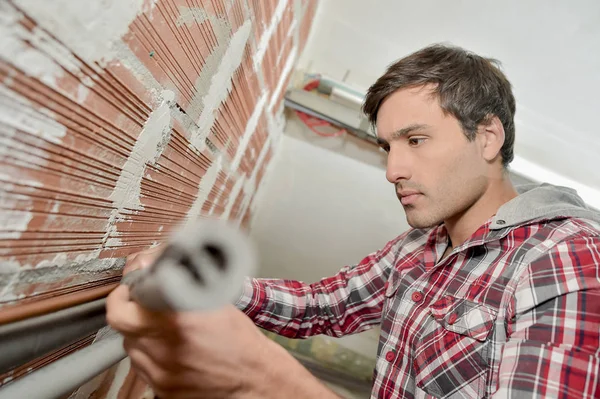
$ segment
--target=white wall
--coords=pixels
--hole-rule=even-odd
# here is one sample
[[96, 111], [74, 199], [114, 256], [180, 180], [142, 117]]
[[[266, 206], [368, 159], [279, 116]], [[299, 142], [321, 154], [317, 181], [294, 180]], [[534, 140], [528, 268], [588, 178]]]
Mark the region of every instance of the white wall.
[[[256, 200], [251, 235], [258, 248], [260, 260], [259, 276], [295, 279], [310, 283], [334, 274], [344, 265], [357, 263], [366, 255], [383, 247], [387, 242], [408, 229], [403, 209], [395, 195], [393, 186], [385, 179], [385, 156], [374, 146], [352, 137], [322, 138], [309, 131], [295, 118], [291, 118], [288, 122], [275, 157], [272, 161]], [[365, 356], [374, 358], [378, 342], [378, 327], [362, 334], [345, 337], [335, 341]]]
[[359, 89], [365, 89], [394, 61], [426, 45], [437, 42], [449, 42], [500, 60], [513, 85], [518, 104], [516, 118], [516, 153], [518, 157], [513, 170], [532, 179], [573, 186], [590, 204], [600, 207], [600, 175], [597, 171], [597, 156], [600, 152], [596, 120], [599, 109], [600, 72], [600, 0], [550, 1], [546, 0], [464, 1], [429, 0], [423, 1], [401, 0], [328, 0], [320, 4], [309, 42], [297, 67], [329, 75], [340, 80], [344, 78]]
[[[260, 254], [262, 276], [290, 278], [311, 282], [336, 273], [342, 266], [359, 262], [364, 256], [383, 247], [387, 242], [408, 229], [403, 210], [395, 195], [393, 186], [385, 180], [385, 171], [383, 167], [383, 156], [373, 145], [350, 139], [318, 137], [303, 127], [296, 118], [289, 121], [277, 152], [257, 199], [251, 234], [257, 244]], [[376, 159], [380, 166], [374, 166]]]

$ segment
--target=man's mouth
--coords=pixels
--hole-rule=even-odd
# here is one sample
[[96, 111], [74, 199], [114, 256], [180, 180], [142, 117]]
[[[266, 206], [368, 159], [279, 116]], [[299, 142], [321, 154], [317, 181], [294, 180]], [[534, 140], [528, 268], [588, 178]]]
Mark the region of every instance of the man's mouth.
[[397, 193], [397, 194], [403, 206], [414, 204], [413, 203], [419, 199], [422, 195], [421, 193], [413, 190], [404, 190]]

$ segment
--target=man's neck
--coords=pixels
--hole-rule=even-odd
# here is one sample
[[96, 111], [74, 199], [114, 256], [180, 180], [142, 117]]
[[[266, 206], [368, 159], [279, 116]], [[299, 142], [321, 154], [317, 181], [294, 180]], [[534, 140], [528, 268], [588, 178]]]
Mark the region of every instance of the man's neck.
[[504, 204], [519, 195], [518, 194], [507, 175], [497, 181], [488, 188], [483, 196], [467, 210], [461, 214], [451, 219], [444, 222], [446, 228], [450, 238], [453, 248], [460, 246], [475, 233], [475, 231], [485, 223], [490, 218], [497, 213], [498, 209]]

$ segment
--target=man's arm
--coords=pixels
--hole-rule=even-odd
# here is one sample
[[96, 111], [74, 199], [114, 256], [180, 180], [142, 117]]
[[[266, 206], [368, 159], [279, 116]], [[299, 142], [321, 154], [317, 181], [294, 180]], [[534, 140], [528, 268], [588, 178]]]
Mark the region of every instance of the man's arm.
[[531, 264], [519, 282], [510, 311], [516, 316], [508, 323], [509, 341], [504, 345], [499, 372], [499, 388], [494, 397], [579, 398], [600, 398], [600, 239], [583, 237], [561, 243]]
[[129, 300], [128, 286], [121, 285], [107, 297], [107, 322], [123, 335], [125, 348], [131, 360], [131, 364], [141, 378], [151, 385], [155, 393], [162, 398], [221, 398], [246, 399], [262, 398], [267, 399], [290, 398], [307, 399], [311, 398], [340, 399], [323, 385], [280, 346], [263, 335], [242, 312], [230, 305], [220, 310], [199, 312], [152, 312]]
[[396, 259], [396, 255], [404, 235], [388, 243], [383, 249], [364, 258], [358, 265], [344, 267], [336, 275], [311, 284], [290, 280], [260, 279], [248, 279], [243, 294], [235, 305], [242, 310], [260, 327], [290, 338], [302, 338], [320, 334], [325, 334], [337, 337], [366, 330], [370, 325], [379, 324], [383, 305], [385, 286]]

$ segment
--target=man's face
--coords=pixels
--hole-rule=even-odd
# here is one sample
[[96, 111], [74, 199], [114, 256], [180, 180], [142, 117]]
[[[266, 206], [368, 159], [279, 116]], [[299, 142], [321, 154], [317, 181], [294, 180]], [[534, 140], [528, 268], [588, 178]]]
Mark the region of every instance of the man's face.
[[404, 207], [409, 225], [415, 228], [428, 228], [439, 224], [444, 221], [454, 220], [461, 217], [484, 193], [488, 183], [486, 162], [482, 155], [482, 147], [479, 133], [474, 141], [469, 142], [456, 118], [443, 112], [436, 96], [431, 95], [431, 86], [416, 88], [401, 89], [388, 96], [381, 106], [377, 116], [377, 130], [380, 144], [388, 153], [386, 176], [388, 181], [395, 185], [397, 195]]

